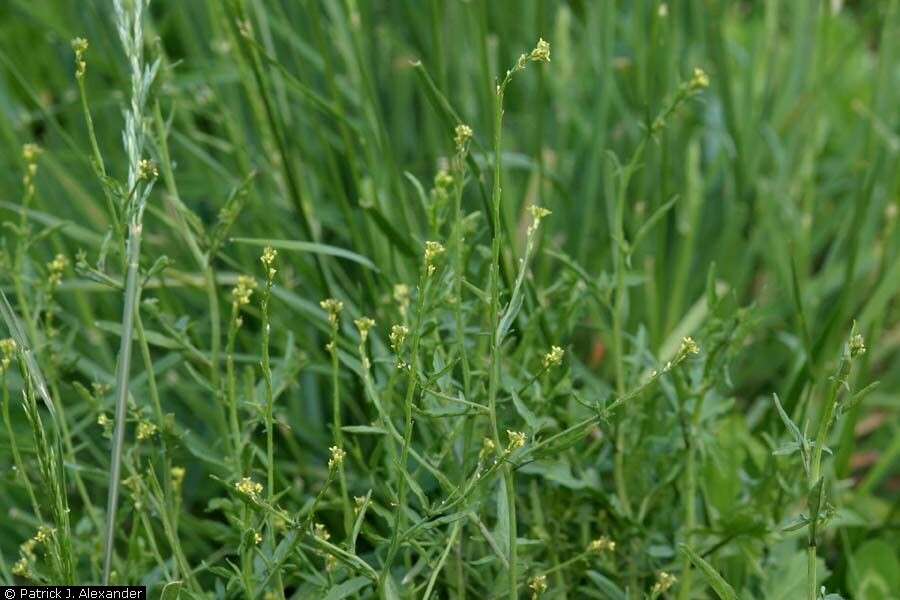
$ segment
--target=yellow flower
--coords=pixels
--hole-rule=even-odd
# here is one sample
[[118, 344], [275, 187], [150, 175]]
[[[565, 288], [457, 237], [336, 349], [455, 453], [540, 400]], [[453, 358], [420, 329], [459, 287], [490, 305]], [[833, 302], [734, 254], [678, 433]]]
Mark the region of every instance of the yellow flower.
[[480, 452], [480, 458], [484, 458], [488, 457], [493, 454], [496, 450], [496, 446], [493, 440], [489, 437], [485, 437], [482, 444], [482, 448]]
[[254, 500], [256, 500], [263, 490], [263, 486], [259, 483], [254, 481], [248, 477], [244, 477], [235, 483], [235, 489], [239, 492], [249, 497]]
[[330, 453], [330, 457], [328, 463], [329, 468], [333, 469], [341, 465], [347, 453], [341, 448], [337, 446], [333, 446], [329, 448]]
[[170, 469], [170, 476], [172, 485], [175, 489], [180, 488], [184, 480], [186, 473], [185, 468], [179, 466], [175, 466]]
[[71, 41], [71, 45], [75, 53], [76, 78], [80, 79], [85, 75], [86, 69], [86, 64], [85, 55], [89, 45], [87, 40], [78, 36]]
[[683, 355], [689, 355], [687, 354], [695, 355], [699, 353], [700, 349], [694, 340], [689, 336], [687, 336], [682, 339], [680, 350], [679, 353]]
[[156, 434], [157, 430], [157, 426], [150, 422], [146, 421], [142, 421], [138, 424], [137, 431], [137, 440], [144, 440], [148, 439], [152, 437]]
[[159, 174], [157, 166], [152, 160], [143, 159], [138, 162], [138, 176], [140, 180], [149, 181], [157, 178]]
[[328, 554], [325, 558], [325, 566], [326, 572], [333, 572], [340, 565], [338, 560], [335, 556]]
[[540, 38], [536, 46], [530, 54], [530, 60], [536, 62], [543, 62], [550, 63], [550, 43]]
[[29, 565], [27, 559], [21, 558], [13, 565], [11, 570], [13, 575], [25, 578], [30, 578], [30, 570]]
[[410, 289], [408, 285], [401, 283], [394, 285], [393, 292], [393, 298], [398, 304], [401, 314], [405, 315], [407, 309], [410, 303]]
[[368, 334], [372, 327], [374, 327], [376, 323], [372, 318], [363, 316], [353, 321], [359, 331], [361, 338], [362, 342], [366, 342]]
[[455, 135], [454, 140], [457, 150], [462, 153], [473, 136], [473, 131], [470, 126], [460, 123], [455, 128]]
[[693, 90], [699, 91], [708, 87], [710, 82], [708, 74], [701, 68], [697, 67], [693, 71], [692, 79], [690, 80], [689, 87]]
[[327, 529], [323, 524], [319, 523], [314, 523], [314, 536], [319, 539], [324, 541], [328, 541], [331, 536]]
[[427, 274], [430, 276], [435, 272], [436, 268], [435, 262], [437, 258], [445, 252], [445, 248], [441, 243], [433, 241], [426, 241], [425, 246], [425, 262]]
[[848, 343], [848, 347], [851, 357], [854, 358], [863, 354], [866, 352], [865, 340], [861, 334], [854, 334], [850, 339]]
[[552, 346], [550, 351], [543, 357], [543, 365], [545, 369], [551, 367], [560, 365], [564, 356], [564, 349], [558, 346]]
[[328, 298], [320, 302], [320, 306], [328, 315], [329, 322], [333, 326], [337, 325], [340, 313], [343, 309], [343, 303], [340, 301], [333, 298]]
[[545, 592], [548, 588], [546, 575], [537, 575], [531, 579], [529, 583], [529, 587], [532, 591], [532, 598], [535, 599]]
[[17, 348], [17, 344], [13, 338], [8, 338], [0, 340], [0, 375], [8, 369], [11, 364]]
[[677, 578], [673, 575], [664, 571], [663, 571], [658, 574], [656, 583], [654, 585], [651, 590], [652, 593], [657, 595], [665, 592], [671, 588], [676, 582]]
[[238, 279], [236, 287], [232, 291], [233, 305], [235, 309], [249, 304], [253, 291], [257, 288], [257, 281], [252, 277], [241, 275]]
[[51, 288], [57, 287], [61, 281], [64, 272], [69, 263], [67, 257], [61, 254], [57, 254], [53, 260], [47, 263], [48, 275], [48, 283]]
[[260, 259], [266, 270], [266, 276], [269, 283], [273, 281], [277, 271], [274, 267], [275, 261], [277, 257], [277, 250], [267, 245], [264, 249]]
[[404, 325], [396, 324], [392, 326], [389, 338], [390, 344], [395, 353], [398, 352], [404, 343], [409, 332], [409, 328]]
[[607, 551], [611, 552], [615, 551], [616, 543], [606, 536], [603, 536], [590, 542], [588, 546], [588, 551], [592, 553], [599, 554]]
[[513, 451], [522, 447], [525, 445], [527, 438], [526, 434], [522, 432], [507, 430], [507, 435], [509, 439], [508, 446], [508, 451]]

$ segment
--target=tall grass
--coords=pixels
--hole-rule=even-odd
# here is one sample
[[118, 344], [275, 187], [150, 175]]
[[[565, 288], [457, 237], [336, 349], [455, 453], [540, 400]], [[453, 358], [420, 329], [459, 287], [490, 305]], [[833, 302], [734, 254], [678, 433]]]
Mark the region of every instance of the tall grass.
[[6, 159], [0, 179], [2, 330], [0, 377], [2, 383], [0, 577], [4, 583], [129, 583], [167, 598], [680, 598], [881, 599], [900, 589], [897, 535], [898, 245], [898, 47], [898, 2], [546, 2], [542, 0], [346, 2], [97, 0], [84, 4], [12, 0], [0, 7], [0, 139]]

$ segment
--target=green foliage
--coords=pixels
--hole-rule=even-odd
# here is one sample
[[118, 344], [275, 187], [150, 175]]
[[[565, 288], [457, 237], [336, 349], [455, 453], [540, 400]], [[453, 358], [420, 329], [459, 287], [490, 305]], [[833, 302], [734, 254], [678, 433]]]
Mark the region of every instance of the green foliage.
[[0, 471], [0, 582], [9, 583], [111, 582], [148, 585], [153, 597], [303, 599], [508, 598], [878, 600], [900, 589], [897, 535], [900, 243], [899, 2], [833, 2], [449, 0], [159, 0], [9, 1], [0, 4], [0, 317]]

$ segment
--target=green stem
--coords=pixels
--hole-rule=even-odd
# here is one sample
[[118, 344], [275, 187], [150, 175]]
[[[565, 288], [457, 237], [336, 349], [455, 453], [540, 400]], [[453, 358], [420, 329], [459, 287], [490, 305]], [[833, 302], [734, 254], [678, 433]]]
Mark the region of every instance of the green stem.
[[122, 317], [121, 340], [116, 376], [115, 417], [113, 439], [111, 454], [110, 481], [108, 495], [103, 577], [103, 584], [108, 586], [111, 569], [115, 531], [115, 523], [121, 475], [121, 466], [123, 449], [134, 322], [140, 292], [138, 278], [142, 225], [136, 218], [130, 226], [127, 248], [127, 270], [125, 294], [125, 304]]

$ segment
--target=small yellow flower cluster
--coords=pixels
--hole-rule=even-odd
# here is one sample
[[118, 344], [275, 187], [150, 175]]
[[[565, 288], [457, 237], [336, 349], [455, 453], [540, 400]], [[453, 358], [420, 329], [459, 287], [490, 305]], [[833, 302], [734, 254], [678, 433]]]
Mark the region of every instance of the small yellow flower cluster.
[[263, 490], [263, 486], [259, 483], [254, 481], [248, 477], [244, 477], [235, 483], [235, 489], [239, 492], [249, 497], [254, 500], [256, 500]]
[[437, 172], [434, 181], [434, 185], [436, 189], [445, 192], [453, 185], [454, 178], [446, 169], [442, 169]]
[[490, 456], [495, 453], [496, 449], [496, 445], [492, 439], [488, 437], [484, 437], [482, 445], [482, 448], [479, 455], [482, 459]]
[[507, 430], [507, 435], [509, 439], [508, 446], [508, 450], [511, 451], [521, 448], [525, 445], [527, 438], [526, 434], [522, 432]]
[[360, 334], [361, 340], [364, 344], [367, 340], [369, 331], [375, 326], [376, 322], [372, 318], [364, 316], [354, 320], [354, 323], [358, 330]]
[[365, 505], [367, 498], [364, 496], [354, 496], [354, 512], [358, 514], [362, 509]]
[[11, 364], [17, 348], [17, 344], [13, 338], [6, 338], [1, 340], [0, 341], [0, 374], [5, 373], [9, 368]]
[[329, 554], [325, 556], [325, 565], [326, 572], [330, 573], [337, 569], [339, 565], [339, 560], [333, 555]]
[[346, 456], [346, 452], [341, 448], [337, 446], [333, 446], [329, 448], [330, 453], [330, 457], [328, 463], [329, 469], [333, 470], [338, 467], [342, 464]]
[[36, 547], [41, 544], [47, 543], [55, 532], [54, 529], [44, 526], [40, 526], [34, 537], [30, 538], [20, 546], [20, 559], [12, 566], [12, 573], [17, 576], [27, 578], [31, 578], [31, 565], [36, 561], [35, 551]]
[[320, 306], [328, 315], [329, 323], [334, 327], [338, 325], [339, 316], [343, 309], [343, 303], [340, 301], [333, 298], [330, 298], [320, 301]]
[[550, 63], [550, 43], [540, 38], [530, 55], [530, 60], [534, 62], [539, 62]]
[[154, 161], [147, 159], [141, 159], [138, 164], [138, 178], [143, 181], [150, 181], [156, 179], [159, 175], [158, 167]]
[[321, 540], [327, 541], [331, 538], [330, 534], [324, 524], [319, 523], [315, 523], [313, 532], [315, 537]]
[[263, 540], [263, 538], [262, 534], [258, 532], [254, 532], [254, 543], [257, 545], [261, 544]]
[[105, 429], [107, 429], [112, 426], [112, 420], [105, 413], [101, 413], [97, 419], [97, 424]]
[[528, 207], [533, 219], [532, 224], [528, 227], [527, 234], [530, 236], [536, 232], [540, 225], [542, 219], [552, 214], [551, 211], [543, 207], [535, 205], [532, 205]]
[[651, 594], [658, 595], [667, 591], [676, 583], [677, 579], [676, 577], [668, 572], [663, 571], [658, 574], [657, 579], [651, 590]]
[[547, 354], [543, 357], [543, 365], [545, 369], [560, 365], [564, 356], [564, 349], [554, 345]]
[[540, 597], [548, 588], [546, 575], [537, 575], [530, 580], [529, 587], [532, 591], [532, 599], [534, 600]]
[[86, 70], [86, 64], [85, 55], [89, 45], [87, 40], [78, 36], [71, 41], [71, 45], [75, 53], [75, 63], [76, 69], [75, 74], [76, 78], [80, 79], [84, 77]]
[[393, 298], [398, 304], [401, 315], [405, 316], [410, 303], [410, 289], [408, 285], [401, 283], [394, 285], [393, 292]]
[[457, 150], [460, 154], [464, 153], [473, 135], [473, 131], [470, 126], [460, 123], [455, 128], [455, 133], [454, 140]]
[[267, 281], [271, 284], [277, 272], [274, 266], [277, 256], [277, 250], [267, 245], [264, 249], [260, 259], [265, 268], [266, 272]]
[[605, 536], [601, 536], [601, 537], [590, 542], [588, 546], [588, 552], [599, 554], [606, 552], [614, 552], [616, 547], [616, 542]]
[[157, 433], [158, 429], [156, 425], [151, 422], [146, 421], [142, 421], [138, 424], [136, 436], [138, 440], [141, 441], [149, 439], [153, 437]]
[[63, 274], [69, 263], [67, 257], [61, 254], [57, 254], [53, 260], [47, 263], [48, 277], [48, 284], [51, 289], [56, 288], [61, 282]]
[[696, 342], [689, 336], [685, 336], [682, 340], [680, 348], [679, 353], [684, 356], [689, 355], [696, 355], [700, 353], [700, 349]]
[[433, 275], [436, 269], [436, 259], [445, 252], [445, 248], [441, 243], [433, 241], [426, 241], [425, 246], [425, 263], [427, 275]]
[[409, 333], [409, 329], [406, 325], [396, 324], [392, 326], [389, 336], [389, 339], [391, 347], [395, 353], [399, 353]]
[[241, 275], [238, 279], [236, 287], [232, 291], [233, 308], [236, 312], [240, 307], [249, 304], [253, 292], [257, 286], [256, 280], [252, 277]]
[[434, 180], [434, 186], [432, 192], [432, 197], [436, 205], [441, 205], [448, 200], [454, 180], [452, 175], [446, 169], [441, 169], [436, 173]]
[[19, 577], [26, 578], [30, 578], [30, 565], [28, 561], [25, 557], [21, 557], [19, 560], [14, 563], [11, 569], [12, 574]]
[[516, 72], [522, 70], [527, 66], [529, 62], [539, 62], [550, 63], [550, 43], [540, 38], [535, 47], [530, 53], [521, 54], [512, 70], [507, 71], [505, 82], [508, 82], [511, 75]]
[[173, 488], [178, 490], [182, 486], [186, 473], [185, 467], [175, 466], [170, 469], [170, 480]]
[[692, 78], [689, 83], [689, 88], [693, 91], [699, 91], [708, 87], [710, 83], [709, 75], [701, 68], [697, 67], [694, 68]]
[[848, 343], [848, 348], [851, 358], [855, 358], [865, 353], [866, 349], [864, 338], [861, 334], [854, 334], [850, 339]]
[[43, 151], [41, 147], [32, 143], [23, 144], [22, 155], [26, 163], [26, 170], [23, 179], [23, 185], [28, 196], [34, 195], [35, 191], [34, 181], [38, 169], [37, 164], [37, 160], [39, 156]]

